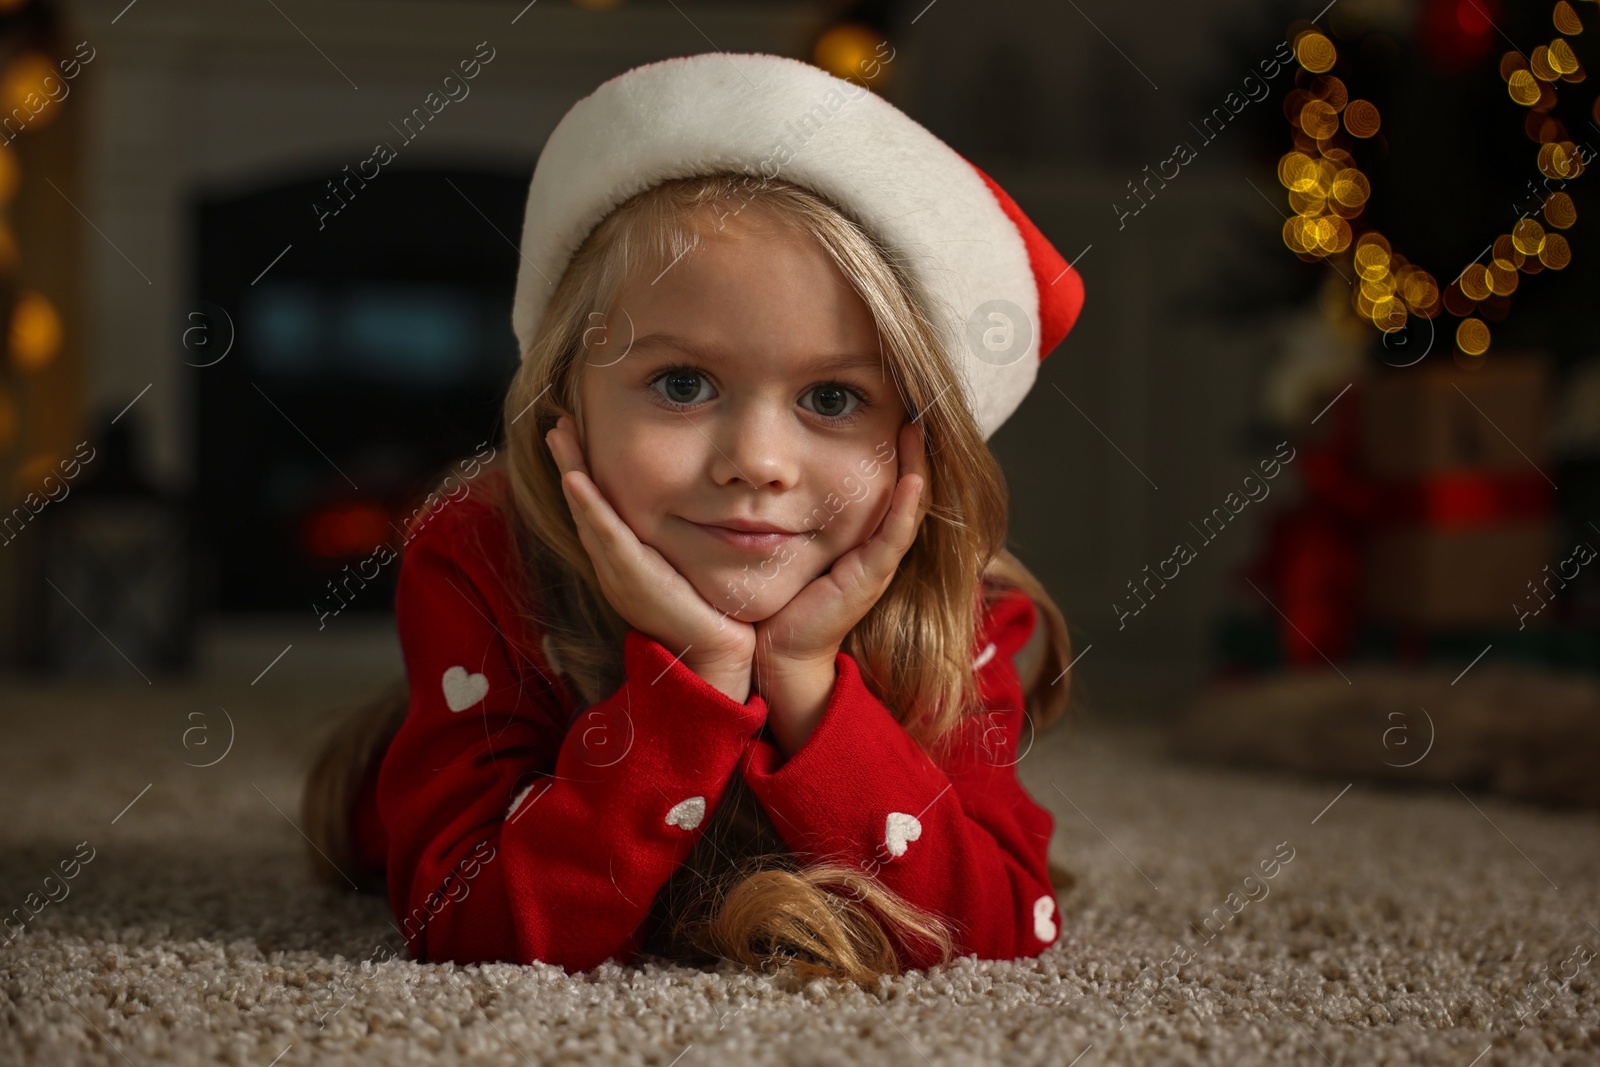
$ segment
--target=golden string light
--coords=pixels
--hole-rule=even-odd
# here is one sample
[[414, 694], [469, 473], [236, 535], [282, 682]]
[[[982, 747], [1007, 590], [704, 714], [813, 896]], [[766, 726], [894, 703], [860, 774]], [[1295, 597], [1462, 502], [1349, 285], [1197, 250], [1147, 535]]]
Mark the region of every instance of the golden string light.
[[[1360, 215], [1373, 190], [1339, 135], [1362, 140], [1376, 136], [1383, 122], [1378, 108], [1367, 99], [1352, 99], [1345, 82], [1330, 73], [1338, 62], [1337, 46], [1316, 29], [1304, 29], [1291, 41], [1297, 62], [1313, 79], [1288, 93], [1283, 104], [1295, 147], [1279, 159], [1277, 172], [1292, 211], [1281, 230], [1284, 244], [1305, 262], [1326, 261], [1346, 253], [1358, 284], [1352, 285], [1351, 302], [1356, 312], [1387, 334], [1404, 327], [1412, 315], [1432, 320], [1445, 311], [1460, 320], [1454, 334], [1456, 346], [1467, 356], [1480, 357], [1490, 349], [1491, 333], [1484, 319], [1503, 320], [1522, 275], [1564, 269], [1573, 254], [1564, 236], [1551, 231], [1570, 228], [1577, 220], [1577, 209], [1567, 192], [1554, 192], [1539, 206], [1544, 222], [1526, 216], [1493, 241], [1489, 263], [1473, 262], [1443, 288], [1432, 275], [1397, 252], [1382, 234], [1370, 229], [1356, 237], [1351, 225]], [[1501, 57], [1498, 70], [1512, 101], [1529, 110], [1523, 125], [1528, 137], [1538, 143], [1535, 166], [1548, 179], [1567, 181], [1583, 173], [1585, 163], [1562, 123], [1550, 114], [1557, 102], [1556, 84], [1582, 82], [1587, 75], [1568, 39], [1583, 32], [1583, 23], [1568, 0], [1557, 0], [1551, 16], [1558, 35], [1526, 56], [1512, 50]], [[1592, 109], [1600, 122], [1599, 98]]]

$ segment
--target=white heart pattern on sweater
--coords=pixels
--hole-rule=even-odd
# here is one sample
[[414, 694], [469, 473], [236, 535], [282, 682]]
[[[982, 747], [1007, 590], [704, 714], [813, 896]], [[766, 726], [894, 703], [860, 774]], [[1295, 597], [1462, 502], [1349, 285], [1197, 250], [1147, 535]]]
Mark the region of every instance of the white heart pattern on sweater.
[[537, 783], [530, 783], [519, 792], [513, 799], [506, 813], [508, 819], [514, 814], [521, 805], [523, 801], [529, 794]]
[[922, 825], [916, 817], [902, 812], [892, 812], [887, 817], [885, 827], [885, 845], [892, 856], [898, 857], [906, 852], [908, 842], [919, 840], [922, 833]]
[[698, 826], [704, 818], [706, 807], [706, 800], [704, 796], [694, 796], [678, 803], [668, 812], [665, 818], [666, 823], [688, 831]]
[[983, 649], [973, 662], [972, 669], [977, 670], [989, 662], [995, 655], [997, 650], [995, 644], [991, 642]]
[[1057, 924], [1051, 919], [1057, 905], [1052, 895], [1045, 895], [1036, 900], [1033, 908], [1034, 916], [1034, 931], [1038, 940], [1049, 943], [1054, 940], [1058, 931]]
[[482, 701], [487, 694], [489, 685], [486, 675], [479, 673], [470, 674], [463, 666], [452, 666], [444, 672], [442, 679], [442, 689], [447, 704], [451, 711], [458, 713], [471, 707]]

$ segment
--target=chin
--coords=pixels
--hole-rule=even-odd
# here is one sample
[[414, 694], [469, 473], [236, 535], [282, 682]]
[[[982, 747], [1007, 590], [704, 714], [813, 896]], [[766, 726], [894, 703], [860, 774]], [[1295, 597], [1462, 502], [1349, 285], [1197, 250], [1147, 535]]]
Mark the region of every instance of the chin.
[[757, 587], [755, 580], [741, 584], [739, 578], [748, 576], [734, 576], [724, 576], [719, 579], [707, 578], [706, 584], [694, 583], [697, 589], [713, 608], [740, 622], [753, 623], [764, 621], [777, 613], [799, 591], [788, 587], [789, 582], [780, 587], [775, 581]]
[[[734, 610], [728, 611], [728, 617], [739, 622], [754, 624], [762, 622], [774, 615], [777, 610], [777, 606], [767, 606], [759, 601], [748, 602]], [[738, 604], [736, 599], [731, 603]]]

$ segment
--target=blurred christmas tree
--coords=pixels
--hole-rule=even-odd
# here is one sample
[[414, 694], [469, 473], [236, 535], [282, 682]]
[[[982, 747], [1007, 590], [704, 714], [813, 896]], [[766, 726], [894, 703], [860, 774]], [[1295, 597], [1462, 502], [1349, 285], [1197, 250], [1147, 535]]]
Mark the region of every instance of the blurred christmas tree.
[[[1224, 626], [1231, 663], [1270, 660], [1244, 631], [1274, 629], [1280, 658], [1311, 666], [1364, 654], [1469, 658], [1487, 643], [1549, 661], [1600, 667], [1594, 574], [1544, 582], [1552, 550], [1600, 531], [1588, 524], [1600, 511], [1600, 374], [1587, 295], [1600, 279], [1585, 201], [1600, 135], [1600, 107], [1583, 59], [1596, 60], [1600, 15], [1592, 3], [1537, 3], [1506, 11], [1496, 0], [1342, 1], [1308, 21], [1278, 7], [1232, 44], [1242, 64], [1281, 34], [1296, 52], [1293, 84], [1274, 82], [1275, 107], [1250, 110], [1239, 122], [1257, 190], [1278, 208], [1278, 221], [1248, 226], [1247, 253], [1204, 296], [1223, 318], [1296, 313], [1263, 389], [1263, 432], [1289, 432], [1311, 453], [1297, 468], [1308, 490], [1296, 511], [1280, 517], [1265, 553], [1247, 575], [1266, 588], [1282, 618]], [[1553, 410], [1544, 400], [1553, 379], [1595, 387], [1559, 391]], [[1355, 389], [1326, 420], [1327, 403]]]

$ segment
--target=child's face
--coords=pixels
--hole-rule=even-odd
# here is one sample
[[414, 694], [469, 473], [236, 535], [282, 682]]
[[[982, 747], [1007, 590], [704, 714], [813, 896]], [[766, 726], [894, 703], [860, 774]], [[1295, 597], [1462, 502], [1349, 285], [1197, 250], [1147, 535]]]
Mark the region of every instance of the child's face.
[[[710, 219], [700, 226], [700, 243], [658, 276], [635, 277], [625, 286], [602, 330], [592, 330], [580, 385], [585, 457], [593, 480], [638, 539], [657, 550], [714, 607], [748, 623], [764, 620], [875, 530], [888, 508], [898, 475], [897, 438], [907, 413], [884, 362], [872, 314], [819, 244], [807, 236], [790, 233], [747, 208], [717, 229]], [[738, 541], [705, 528], [740, 521], [770, 524], [799, 535]], [[842, 356], [858, 360], [858, 366], [825, 366]]]

